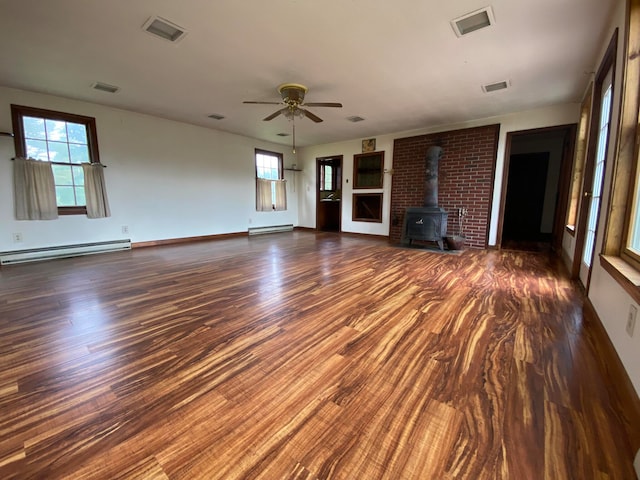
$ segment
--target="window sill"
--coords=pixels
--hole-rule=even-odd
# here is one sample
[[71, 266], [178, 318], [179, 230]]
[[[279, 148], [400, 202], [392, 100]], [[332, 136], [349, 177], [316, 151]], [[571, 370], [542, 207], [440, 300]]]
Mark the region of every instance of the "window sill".
[[620, 284], [627, 293], [632, 297], [635, 302], [640, 303], [640, 272], [619, 257], [606, 255], [600, 255], [600, 263], [604, 270], [610, 274], [618, 284]]

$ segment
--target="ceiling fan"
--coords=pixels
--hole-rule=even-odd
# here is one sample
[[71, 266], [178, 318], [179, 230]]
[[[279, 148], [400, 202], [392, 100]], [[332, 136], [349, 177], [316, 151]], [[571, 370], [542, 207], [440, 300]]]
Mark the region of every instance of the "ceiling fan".
[[280, 115], [282, 115], [291, 120], [297, 117], [306, 117], [317, 123], [322, 122], [321, 118], [309, 111], [300, 107], [328, 107], [341, 108], [343, 104], [336, 102], [314, 102], [304, 103], [304, 98], [308, 88], [300, 84], [290, 83], [281, 84], [277, 89], [283, 100], [279, 102], [261, 101], [245, 101], [242, 103], [250, 104], [284, 105], [284, 107], [263, 119], [265, 121], [269, 121]]

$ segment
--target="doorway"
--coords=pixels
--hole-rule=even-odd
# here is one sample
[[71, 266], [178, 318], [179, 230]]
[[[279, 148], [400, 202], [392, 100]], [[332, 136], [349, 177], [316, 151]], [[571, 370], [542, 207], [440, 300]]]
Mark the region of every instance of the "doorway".
[[576, 130], [576, 125], [561, 126], [507, 133], [507, 147], [503, 177], [503, 186], [498, 234], [499, 248], [532, 251], [561, 251], [571, 167]]
[[316, 159], [317, 168], [316, 209], [316, 226], [317, 230], [324, 231], [341, 232], [341, 208], [342, 164], [343, 156], [333, 156], [331, 157], [322, 157]]
[[610, 43], [608, 50], [596, 76], [594, 84], [589, 142], [585, 164], [583, 186], [583, 193], [580, 204], [572, 272], [573, 277], [578, 277], [583, 287], [588, 291], [591, 276], [602, 196], [604, 184], [604, 176], [609, 140], [614, 90], [615, 53], [617, 42], [617, 30]]

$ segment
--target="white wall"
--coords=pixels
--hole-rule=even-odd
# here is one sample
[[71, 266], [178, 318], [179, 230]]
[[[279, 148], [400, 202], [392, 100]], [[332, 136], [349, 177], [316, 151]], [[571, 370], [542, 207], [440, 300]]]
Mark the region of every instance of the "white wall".
[[[588, 296], [603, 324], [638, 394], [640, 394], [640, 322], [636, 327], [634, 338], [627, 336], [625, 328], [630, 305], [639, 306], [624, 290], [601, 266], [597, 253], [602, 251], [606, 219], [609, 209], [610, 192], [615, 158], [620, 108], [621, 101], [624, 60], [625, 17], [625, 2], [619, 2], [613, 16], [606, 37], [602, 39], [601, 51], [592, 70], [597, 70], [613, 32], [618, 26], [618, 46], [614, 92], [614, 98], [611, 123], [612, 128], [607, 155], [603, 196], [597, 233], [594, 259]], [[563, 245], [566, 257], [573, 258], [574, 240], [569, 234], [565, 234]]]
[[[0, 87], [0, 131], [11, 131], [10, 104], [17, 104], [95, 117], [101, 161], [107, 166], [105, 174], [112, 216], [105, 219], [88, 219], [84, 216], [64, 216], [52, 221], [16, 221], [13, 208], [12, 165], [9, 159], [15, 156], [13, 139], [0, 136], [0, 251], [128, 238], [136, 242], [240, 232], [246, 232], [250, 226], [298, 224], [298, 185], [294, 189], [292, 172], [284, 172], [288, 182], [288, 210], [284, 212], [255, 212], [255, 184], [254, 147], [283, 153], [285, 166], [295, 163], [289, 147], [159, 118], [63, 98]], [[12, 233], [22, 233], [23, 243], [13, 243]], [[121, 233], [125, 224], [129, 229], [129, 235]]]
[[[500, 123], [500, 128], [491, 219], [489, 234], [489, 245], [495, 245], [496, 241], [505, 151], [507, 133], [517, 131], [575, 123], [579, 120], [580, 104], [574, 103], [553, 106], [495, 117], [475, 120], [462, 123], [426, 128], [418, 130], [375, 136], [377, 143], [377, 150], [385, 151], [385, 169], [392, 169], [394, 139]], [[300, 199], [300, 225], [315, 228], [315, 158], [343, 154], [343, 183], [342, 230], [348, 232], [382, 235], [388, 235], [390, 226], [390, 208], [391, 174], [384, 174], [384, 184], [383, 223], [352, 222], [351, 199], [351, 179], [353, 175], [353, 155], [361, 152], [361, 139], [350, 141], [309, 147], [300, 149], [298, 163], [304, 170], [303, 183], [304, 197]]]

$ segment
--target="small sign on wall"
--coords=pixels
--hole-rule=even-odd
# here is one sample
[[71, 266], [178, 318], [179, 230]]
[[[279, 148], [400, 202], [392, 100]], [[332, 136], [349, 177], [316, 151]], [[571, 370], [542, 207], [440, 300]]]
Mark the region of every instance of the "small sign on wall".
[[377, 139], [374, 138], [370, 139], [366, 139], [362, 141], [362, 153], [371, 152], [375, 151], [376, 147], [376, 140]]

